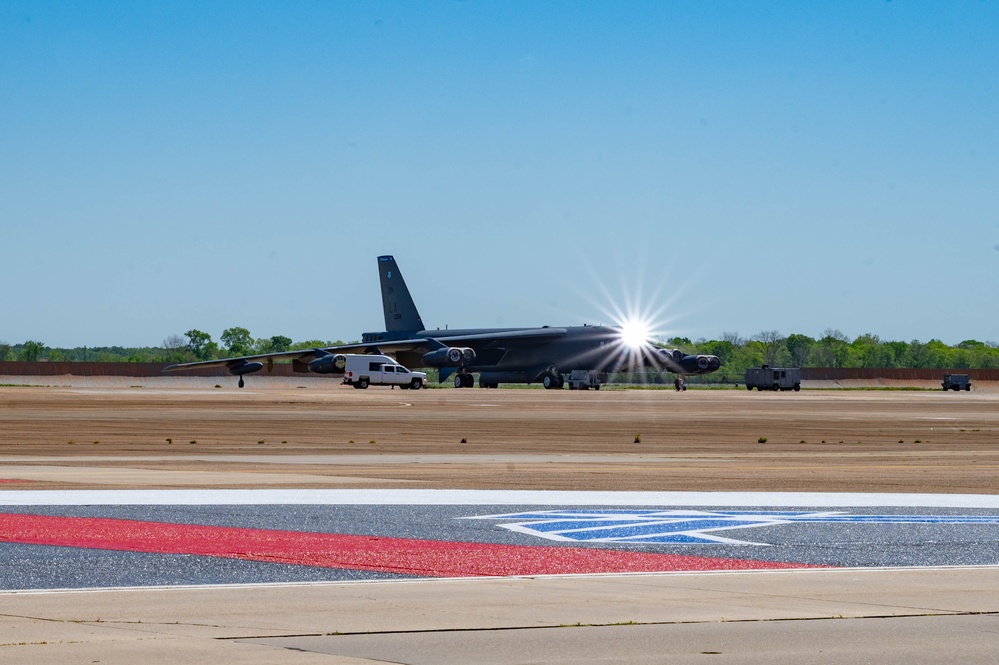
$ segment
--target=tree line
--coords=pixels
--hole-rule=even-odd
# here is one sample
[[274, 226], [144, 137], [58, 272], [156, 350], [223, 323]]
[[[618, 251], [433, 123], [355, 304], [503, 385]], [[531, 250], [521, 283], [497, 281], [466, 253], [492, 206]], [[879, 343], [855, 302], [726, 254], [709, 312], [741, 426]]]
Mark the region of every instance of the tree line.
[[882, 340], [878, 335], [867, 333], [851, 339], [837, 329], [827, 329], [820, 339], [801, 334], [784, 335], [775, 330], [765, 331], [746, 339], [735, 333], [723, 333], [721, 340], [698, 340], [694, 342], [685, 338], [669, 339], [669, 345], [719, 357], [726, 373], [742, 373], [748, 368], [765, 364], [777, 367], [974, 369], [999, 369], [999, 346], [994, 342], [985, 342], [969, 339], [952, 346], [936, 339], [925, 342], [914, 340], [909, 342]]
[[[664, 341], [662, 345], [681, 348], [684, 352], [717, 355], [722, 362], [722, 371], [727, 374], [744, 372], [747, 368], [761, 365], [801, 367], [868, 368], [993, 369], [999, 369], [999, 344], [968, 339], [952, 346], [935, 339], [925, 342], [914, 340], [909, 342], [881, 340], [877, 335], [868, 333], [851, 339], [838, 330], [827, 329], [820, 339], [797, 333], [785, 336], [776, 330], [764, 331], [746, 339], [733, 332], [724, 332], [720, 339], [705, 340], [676, 337]], [[342, 340], [309, 340], [296, 342], [282, 335], [255, 339], [247, 328], [233, 327], [223, 331], [217, 343], [208, 333], [193, 328], [182, 335], [169, 335], [159, 347], [93, 347], [53, 348], [39, 341], [29, 340], [19, 344], [0, 343], [0, 360], [175, 363], [342, 345]]]
[[224, 330], [217, 343], [209, 334], [197, 329], [188, 330], [184, 335], [169, 335], [159, 347], [123, 347], [119, 346], [62, 348], [52, 347], [38, 341], [30, 340], [20, 344], [10, 344], [0, 341], [0, 361], [99, 362], [124, 362], [179, 363], [258, 354], [335, 346], [344, 344], [343, 340], [310, 340], [295, 342], [287, 336], [277, 335], [267, 338], [254, 338], [245, 327], [234, 327]]

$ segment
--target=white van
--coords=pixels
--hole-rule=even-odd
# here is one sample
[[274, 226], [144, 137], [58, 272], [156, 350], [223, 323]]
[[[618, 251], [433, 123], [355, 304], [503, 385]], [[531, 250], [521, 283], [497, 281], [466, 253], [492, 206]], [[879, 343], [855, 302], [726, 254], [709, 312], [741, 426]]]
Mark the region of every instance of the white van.
[[346, 354], [340, 357], [344, 358], [344, 374], [343, 383], [358, 389], [364, 389], [371, 385], [396, 385], [404, 389], [419, 389], [426, 386], [426, 374], [422, 372], [412, 371], [387, 356], [379, 355]]

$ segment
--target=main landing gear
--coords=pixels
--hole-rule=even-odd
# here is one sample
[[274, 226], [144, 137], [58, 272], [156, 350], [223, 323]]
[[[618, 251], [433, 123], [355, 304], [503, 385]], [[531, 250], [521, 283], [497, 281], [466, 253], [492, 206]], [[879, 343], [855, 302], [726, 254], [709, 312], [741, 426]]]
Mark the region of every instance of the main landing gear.
[[564, 385], [564, 378], [560, 373], [549, 371], [543, 375], [542, 383], [545, 389], [561, 389]]
[[469, 388], [474, 387], [474, 376], [470, 373], [460, 372], [454, 376], [454, 388]]

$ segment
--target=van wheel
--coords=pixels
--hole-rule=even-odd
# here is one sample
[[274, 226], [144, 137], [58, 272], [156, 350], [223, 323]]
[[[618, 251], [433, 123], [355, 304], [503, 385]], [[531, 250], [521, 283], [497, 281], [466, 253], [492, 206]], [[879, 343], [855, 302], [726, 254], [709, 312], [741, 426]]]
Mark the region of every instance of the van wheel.
[[357, 381], [356, 386], [359, 389], [366, 389], [369, 385], [369, 378], [362, 378]]
[[414, 390], [418, 390], [423, 387], [422, 386], [422, 382], [419, 378], [414, 378], [411, 383], [410, 387]]

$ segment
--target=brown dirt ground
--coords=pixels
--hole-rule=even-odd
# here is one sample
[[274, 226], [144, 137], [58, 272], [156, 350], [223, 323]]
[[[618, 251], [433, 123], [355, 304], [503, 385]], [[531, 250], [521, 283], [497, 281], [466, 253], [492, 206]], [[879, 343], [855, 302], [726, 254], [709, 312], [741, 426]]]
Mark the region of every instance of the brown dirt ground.
[[[363, 391], [328, 384], [308, 388], [188, 389], [0, 387], [0, 490], [111, 487], [255, 487], [254, 474], [267, 474], [267, 487], [348, 487], [701, 491], [832, 491], [855, 492], [999, 493], [999, 393], [820, 390], [773, 394], [731, 390], [690, 390], [683, 394], [660, 390], [546, 391], [534, 389], [405, 391], [375, 388]], [[94, 481], [93, 469], [120, 471], [116, 478]], [[146, 474], [141, 481], [127, 474], [137, 469]], [[38, 470], [57, 468], [56, 476]]]

